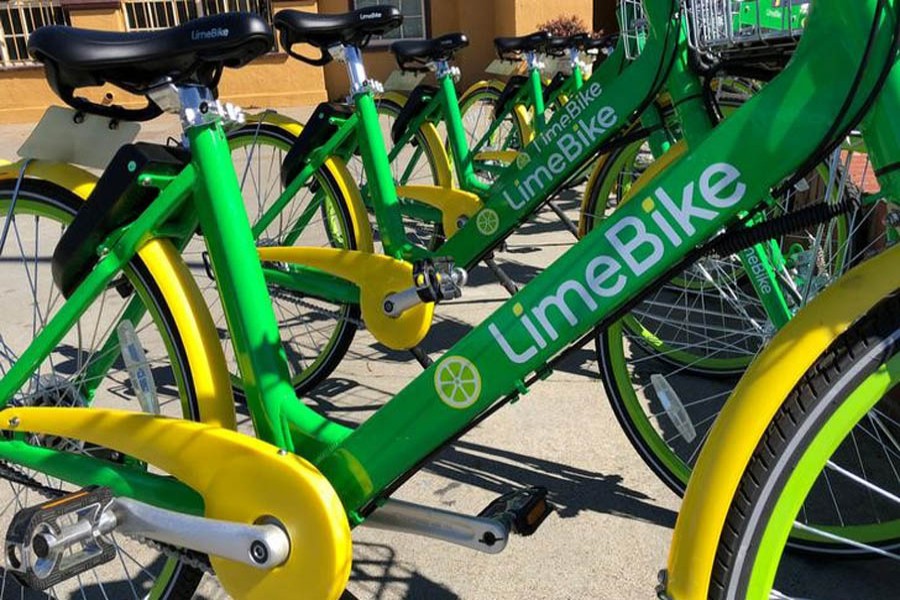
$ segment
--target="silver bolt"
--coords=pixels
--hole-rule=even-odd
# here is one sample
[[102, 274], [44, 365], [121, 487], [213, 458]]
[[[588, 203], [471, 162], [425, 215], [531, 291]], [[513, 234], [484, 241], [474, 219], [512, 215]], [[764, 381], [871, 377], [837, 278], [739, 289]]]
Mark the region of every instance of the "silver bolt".
[[264, 564], [268, 560], [269, 554], [267, 547], [261, 541], [253, 541], [251, 545], [250, 552], [251, 558], [258, 564]]
[[285, 456], [289, 453], [284, 449], [279, 449], [277, 453], [278, 453], [279, 456]]
[[459, 229], [460, 229], [464, 228], [468, 221], [468, 217], [462, 216], [457, 219], [456, 224]]
[[9, 427], [14, 428], [18, 427], [20, 423], [20, 418], [16, 416], [9, 418], [8, 423]]

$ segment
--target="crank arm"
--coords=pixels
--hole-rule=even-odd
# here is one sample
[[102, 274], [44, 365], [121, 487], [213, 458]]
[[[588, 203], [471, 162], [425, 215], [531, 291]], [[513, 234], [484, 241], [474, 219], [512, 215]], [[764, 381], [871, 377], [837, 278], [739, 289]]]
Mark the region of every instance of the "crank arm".
[[[171, 537], [167, 540], [198, 548], [196, 537], [219, 526], [199, 521], [225, 521], [225, 532], [244, 532], [243, 553], [250, 552], [253, 539], [272, 540], [272, 561], [285, 561], [276, 569], [248, 566], [246, 553], [237, 560], [237, 550], [206, 546], [214, 570], [230, 596], [247, 600], [301, 600], [336, 599], [341, 595], [349, 576], [352, 549], [349, 526], [341, 501], [326, 478], [308, 461], [250, 436], [216, 426], [128, 411], [91, 408], [19, 407], [0, 410], [0, 430], [58, 436], [80, 440], [123, 453], [161, 469], [195, 490], [203, 497], [205, 518], [195, 521], [181, 513], [160, 524], [140, 522], [166, 516], [156, 508], [139, 512], [132, 503], [123, 519], [138, 532], [157, 540], [186, 524], [196, 528], [182, 533], [190, 539]], [[281, 534], [257, 527], [279, 522]], [[229, 558], [218, 556], [227, 551]]]
[[404, 290], [387, 296], [384, 301], [383, 310], [389, 317], [396, 318], [417, 305], [425, 303], [436, 303], [457, 298], [463, 294], [461, 288], [467, 283], [468, 273], [463, 269], [454, 267], [452, 262], [448, 261], [441, 262], [429, 260], [414, 262], [414, 277], [415, 285]]
[[285, 531], [276, 524], [249, 525], [227, 521], [197, 517], [163, 509], [130, 498], [116, 498], [109, 509], [116, 520], [111, 527], [114, 531], [133, 536], [143, 537], [234, 561], [260, 569], [268, 569], [283, 565], [290, 553], [290, 541]]
[[502, 523], [494, 519], [471, 516], [393, 499], [389, 499], [363, 521], [362, 526], [429, 537], [452, 543], [482, 552], [493, 554], [499, 553], [505, 549], [510, 532]]

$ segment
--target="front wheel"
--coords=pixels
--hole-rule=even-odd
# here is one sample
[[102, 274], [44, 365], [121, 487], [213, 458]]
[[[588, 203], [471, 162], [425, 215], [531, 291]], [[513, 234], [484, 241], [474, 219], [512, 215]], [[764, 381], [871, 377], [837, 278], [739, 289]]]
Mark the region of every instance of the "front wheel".
[[493, 82], [482, 82], [467, 91], [460, 100], [460, 111], [469, 151], [473, 153], [473, 165], [479, 178], [486, 182], [492, 182], [509, 163], [487, 153], [520, 152], [529, 141], [527, 130], [529, 125], [520, 107], [513, 107], [502, 112], [498, 121], [498, 105], [502, 94], [501, 89], [504, 84]]
[[[797, 384], [773, 420], [753, 455], [733, 499], [719, 544], [708, 597], [716, 599], [815, 598], [895, 598], [900, 583], [900, 386], [900, 293], [894, 292], [837, 339]], [[867, 553], [874, 561], [839, 563], [784, 553], [790, 537], [792, 546], [798, 543], [821, 551]], [[864, 456], [881, 458], [862, 461]]]

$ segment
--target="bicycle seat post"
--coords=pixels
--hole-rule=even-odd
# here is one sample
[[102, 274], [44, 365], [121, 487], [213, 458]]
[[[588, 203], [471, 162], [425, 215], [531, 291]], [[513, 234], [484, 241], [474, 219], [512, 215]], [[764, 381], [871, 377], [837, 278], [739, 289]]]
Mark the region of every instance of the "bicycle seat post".
[[208, 87], [194, 84], [174, 84], [167, 76], [147, 92], [148, 97], [165, 112], [179, 115], [182, 127], [182, 143], [185, 148], [189, 147], [187, 132], [190, 128], [209, 123], [220, 118], [224, 124], [237, 123], [244, 123], [244, 115], [241, 109], [229, 103], [224, 104], [216, 99], [214, 93]]
[[545, 64], [541, 61], [537, 52], [533, 51], [528, 51], [524, 53], [527, 66], [530, 72], [533, 71], [539, 71], [544, 68]]
[[451, 65], [449, 59], [438, 59], [428, 63], [428, 68], [433, 71], [438, 81], [440, 81], [446, 77], [451, 77], [453, 81], [459, 81], [461, 76], [461, 72], [459, 68]]
[[360, 49], [356, 46], [352, 45], [337, 45], [329, 48], [329, 52], [337, 61], [345, 63], [350, 81], [350, 89], [349, 102], [352, 104], [357, 96], [366, 92], [379, 93], [383, 92], [383, 87], [379, 82], [368, 79], [365, 68]]

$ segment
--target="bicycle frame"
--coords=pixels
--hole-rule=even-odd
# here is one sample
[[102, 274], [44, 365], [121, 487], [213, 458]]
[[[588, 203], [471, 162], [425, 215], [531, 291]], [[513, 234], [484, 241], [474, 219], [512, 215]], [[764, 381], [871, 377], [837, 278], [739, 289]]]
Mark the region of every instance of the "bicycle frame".
[[[766, 197], [770, 187], [798, 168], [836, 122], [846, 124], [863, 106], [878, 80], [877, 68], [867, 70], [844, 117], [841, 104], [852, 89], [849, 75], [857, 70], [865, 41], [861, 33], [871, 26], [875, 0], [870, 0], [854, 15], [840, 9], [838, 0], [819, 0], [818, 12], [809, 25], [793, 62], [784, 73], [696, 145], [693, 151], [657, 177], [644, 201], [627, 203], [561, 257], [355, 430], [333, 423], [298, 401], [291, 387], [276, 322], [221, 125], [217, 122], [188, 129], [192, 163], [175, 177], [148, 176], [147, 184], [162, 187], [162, 193], [134, 223], [110, 236], [105, 255], [0, 382], [0, 406], [5, 406], [63, 335], [150, 236], [189, 236], [197, 219], [184, 217], [185, 202], [191, 197], [206, 240], [233, 339], [255, 429], [261, 439], [310, 459], [327, 477], [339, 495], [352, 523], [358, 524], [390, 486], [414, 470], [430, 453], [466, 430], [500, 401], [526, 393], [533, 382], [549, 373], [546, 362], [597, 325], [609, 322], [644, 288], [666, 276], [693, 249]], [[8, 460], [77, 481], [86, 479], [72, 465], [102, 465], [115, 492], [128, 495], [158, 489], [160, 477], [142, 472], [122, 473], [127, 468], [46, 449], [37, 463], [33, 457], [13, 455]], [[503, 177], [534, 182], [532, 192], [545, 195], [559, 179], [571, 174], [592, 149], [585, 146], [570, 163], [563, 160], [573, 142], [558, 138], [527, 147], [530, 162]], [[636, 110], [625, 91], [639, 84], [645, 69], [629, 69], [600, 95], [587, 86], [574, 101], [597, 127]], [[816, 47], [831, 42], [835, 22], [845, 26], [844, 52], [833, 52], [827, 71], [813, 58]], [[878, 119], [888, 116], [875, 111], [872, 124], [874, 160], [888, 160], [896, 143], [878, 138]], [[894, 26], [882, 27], [871, 48], [877, 62], [888, 51]], [[661, 59], [667, 40], [651, 39], [637, 65]], [[674, 13], [670, 0], [647, 0], [650, 16]], [[506, 204], [505, 217], [514, 214], [515, 204], [501, 184], [498, 201]], [[555, 165], [564, 165], [557, 179], [540, 176]], [[547, 131], [552, 131], [564, 115], [556, 115]], [[750, 155], [743, 150], [749, 145], [760, 150]], [[179, 510], [197, 510], [186, 502]]]
[[[308, 164], [254, 226], [254, 233], [258, 234], [272, 221], [326, 157], [335, 153], [347, 157], [359, 146], [368, 181], [389, 181], [392, 175], [384, 165], [379, 125], [369, 108], [371, 93], [357, 95], [358, 108], [326, 145], [314, 152]], [[503, 206], [495, 189], [503, 186], [503, 179], [492, 187], [477, 179], [473, 167], [474, 152], [468, 147], [453, 80], [449, 68], [439, 68], [439, 91], [413, 120], [388, 157], [389, 162], [423, 125], [431, 126], [443, 114], [447, 125], [448, 139], [459, 179], [465, 189], [475, 192], [484, 199], [487, 214], [497, 214], [495, 206]], [[676, 33], [677, 42], [668, 47], [660, 61], [675, 58], [667, 84], [689, 142], [705, 137], [712, 125], [702, 101], [702, 91], [698, 78], [687, 66], [686, 34], [680, 28]], [[428, 256], [423, 249], [410, 245], [402, 233], [401, 213], [440, 222], [438, 209], [412, 201], [405, 207], [399, 204], [395, 190], [384, 185], [367, 189], [367, 195], [380, 229], [388, 233], [382, 236], [386, 254], [407, 260]], [[535, 194], [536, 201], [521, 205], [506, 227], [496, 227], [497, 235], [484, 238], [476, 215], [436, 253], [470, 267], [513, 231], [518, 224], [541, 205], [542, 198]], [[759, 277], [750, 278], [774, 324], [779, 328], [790, 319], [791, 314], [766, 251], [762, 245], [742, 253], [741, 258], [750, 273], [755, 271], [749, 267], [757, 264]], [[347, 289], [347, 283], [301, 265], [295, 265], [291, 274], [266, 272], [270, 278], [291, 289], [302, 290], [330, 301], [343, 302], [354, 298], [355, 289]], [[603, 85], [617, 80], [623, 68], [624, 41], [621, 37], [616, 51], [585, 84], [580, 69], [573, 60], [573, 74], [567, 83], [569, 87], [602, 90]], [[662, 127], [662, 117], [652, 103], [635, 99], [635, 103], [644, 105], [642, 121], [651, 132], [650, 139], [653, 148], [661, 152], [668, 147], [668, 140]], [[523, 86], [506, 110], [533, 101], [536, 92], [543, 101], [543, 91], [535, 92], [535, 86], [540, 84], [540, 73], [535, 60], [529, 59], [531, 84]], [[646, 62], [629, 66], [629, 72], [644, 65], [644, 77], [650, 81], [653, 64]], [[472, 242], [458, 243], [465, 231], [478, 231]], [[601, 139], [609, 139], [616, 130], [610, 126]], [[554, 189], [563, 183], [563, 179], [554, 184]], [[560, 138], [573, 134], [562, 132]], [[656, 94], [648, 91], [648, 98]], [[311, 204], [309, 216], [315, 208]]]

